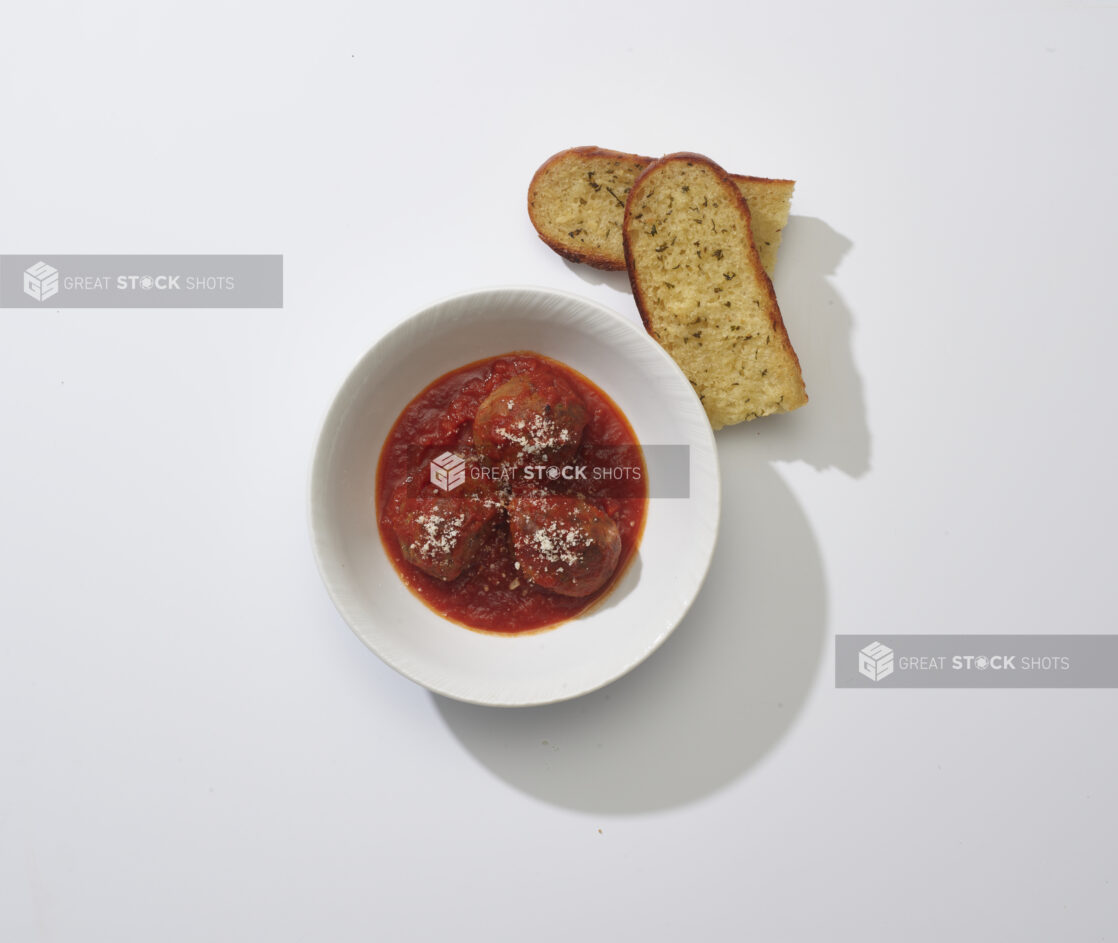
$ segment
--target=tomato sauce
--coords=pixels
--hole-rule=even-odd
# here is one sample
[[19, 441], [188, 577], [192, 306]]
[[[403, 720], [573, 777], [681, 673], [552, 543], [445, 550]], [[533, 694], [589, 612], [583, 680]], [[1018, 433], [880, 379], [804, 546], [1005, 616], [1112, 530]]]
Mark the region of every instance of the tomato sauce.
[[[577, 372], [556, 361], [531, 352], [515, 352], [465, 365], [433, 381], [404, 408], [383, 445], [377, 468], [375, 500], [381, 541], [403, 583], [429, 607], [448, 619], [475, 630], [511, 635], [549, 627], [579, 615], [611, 591], [637, 550], [646, 515], [648, 478], [641, 448], [625, 416], [603, 391]], [[521, 574], [511, 551], [507, 518], [503, 512], [469, 566], [455, 579], [444, 581], [426, 573], [405, 559], [391, 519], [392, 497], [403, 488], [431, 490], [430, 463], [447, 451], [465, 460], [471, 476], [492, 475], [503, 495], [544, 492], [582, 497], [616, 522], [621, 540], [621, 556], [613, 576], [597, 591], [586, 597], [565, 596], [539, 588]], [[559, 475], [544, 468], [510, 470], [490, 467], [473, 442], [473, 420], [482, 401], [503, 382], [523, 374], [539, 375], [547, 370], [559, 375], [588, 406], [589, 415], [575, 459]]]

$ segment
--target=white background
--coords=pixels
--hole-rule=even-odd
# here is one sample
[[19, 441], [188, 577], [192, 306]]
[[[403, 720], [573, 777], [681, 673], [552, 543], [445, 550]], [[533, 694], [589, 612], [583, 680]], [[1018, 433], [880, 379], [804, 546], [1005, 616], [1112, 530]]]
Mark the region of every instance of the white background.
[[[1117, 935], [1116, 691], [852, 691], [833, 688], [833, 634], [1114, 631], [1114, 404], [1118, 9], [1114, 3], [528, 4], [195, 3], [7, 4], [0, 71], [0, 251], [8, 253], [284, 253], [284, 310], [0, 311], [0, 939], [16, 941], [326, 940], [1105, 940]], [[655, 657], [607, 690], [555, 707], [500, 712], [437, 699], [380, 664], [338, 618], [315, 572], [306, 526], [307, 470], [319, 422], [348, 369], [389, 326], [430, 301], [474, 287], [532, 282], [582, 293], [636, 318], [625, 279], [565, 264], [537, 239], [524, 211], [529, 177], [550, 153], [581, 143], [643, 153], [703, 151], [731, 170], [799, 181], [774, 283], [813, 399], [803, 410], [719, 432], [725, 500], [717, 559], [693, 611]]]

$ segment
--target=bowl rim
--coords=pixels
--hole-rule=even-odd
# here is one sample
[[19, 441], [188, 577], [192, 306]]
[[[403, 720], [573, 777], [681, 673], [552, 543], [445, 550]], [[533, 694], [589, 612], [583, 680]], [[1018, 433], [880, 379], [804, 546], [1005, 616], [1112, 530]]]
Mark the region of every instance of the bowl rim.
[[[722, 486], [716, 438], [709, 422], [697, 426], [712, 461], [713, 500], [709, 548], [697, 569], [698, 577], [686, 603], [670, 626], [619, 670], [593, 684], [546, 698], [526, 700], [494, 700], [468, 696], [456, 691], [442, 689], [408, 671], [406, 667], [389, 660], [357, 627], [341, 600], [324, 558], [324, 542], [316, 525], [322, 489], [316, 486], [326, 466], [331, 444], [326, 435], [347, 407], [346, 391], [362, 382], [366, 362], [376, 357], [379, 348], [390, 345], [392, 339], [414, 322], [448, 305], [480, 297], [531, 294], [559, 299], [594, 311], [594, 317], [603, 317], [628, 325], [637, 334], [647, 339], [648, 347], [693, 393], [695, 405], [705, 418], [705, 411], [689, 380], [674, 359], [642, 327], [601, 302], [577, 293], [547, 286], [523, 284], [501, 284], [457, 291], [430, 301], [416, 308], [380, 332], [372, 343], [353, 363], [321, 412], [307, 471], [307, 524], [316, 568], [335, 610], [356, 638], [387, 666], [409, 680], [432, 693], [462, 702], [486, 706], [509, 707], [542, 706], [578, 698], [601, 689], [629, 673], [658, 650], [686, 617], [708, 576], [719, 537]], [[414, 600], [419, 607], [424, 605], [421, 600]]]

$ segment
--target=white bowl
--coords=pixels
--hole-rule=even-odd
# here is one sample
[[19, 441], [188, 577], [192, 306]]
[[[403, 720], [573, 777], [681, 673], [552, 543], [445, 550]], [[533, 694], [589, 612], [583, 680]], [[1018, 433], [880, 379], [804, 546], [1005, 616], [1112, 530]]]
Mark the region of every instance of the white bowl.
[[[434, 692], [467, 702], [506, 706], [544, 704], [588, 693], [627, 673], [658, 647], [682, 619], [705, 578], [716, 541], [721, 496], [714, 437], [704, 411], [690, 383], [667, 353], [636, 325], [591, 300], [555, 290], [535, 288], [500, 288], [459, 294], [419, 311], [389, 332], [360, 361], [343, 384], [324, 422], [313, 463], [310, 502], [312, 537], [319, 570], [336, 607], [359, 638], [391, 667]], [[389, 430], [406, 404], [434, 379], [469, 362], [515, 350], [532, 350], [567, 364], [604, 390], [626, 415], [641, 445], [680, 444], [690, 447], [689, 498], [650, 498], [644, 532], [635, 558], [609, 594], [582, 616], [542, 632], [506, 636], [478, 633], [444, 619], [425, 606], [402, 584], [380, 541], [373, 503], [378, 456]]]

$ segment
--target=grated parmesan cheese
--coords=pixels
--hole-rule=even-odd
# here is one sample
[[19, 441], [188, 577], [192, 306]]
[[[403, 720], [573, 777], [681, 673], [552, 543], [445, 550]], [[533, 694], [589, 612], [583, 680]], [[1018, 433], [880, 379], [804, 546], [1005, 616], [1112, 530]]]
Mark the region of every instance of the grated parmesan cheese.
[[433, 512], [418, 515], [415, 519], [423, 531], [423, 537], [411, 543], [411, 549], [418, 555], [429, 560], [434, 560], [440, 555], [452, 554], [461, 536], [462, 526], [466, 519], [465, 514], [459, 514], [449, 517]]
[[[568, 565], [576, 565], [582, 557], [584, 549], [593, 545], [593, 539], [587, 531], [581, 527], [550, 519], [545, 526], [535, 530], [528, 539], [534, 552], [545, 561], [552, 563], [564, 563]], [[562, 567], [557, 572], [563, 572]]]
[[494, 435], [517, 446], [520, 450], [520, 457], [542, 455], [546, 460], [546, 453], [557, 449], [571, 441], [571, 431], [544, 415], [534, 415], [529, 420], [521, 419], [509, 427], [499, 427], [494, 430]]

